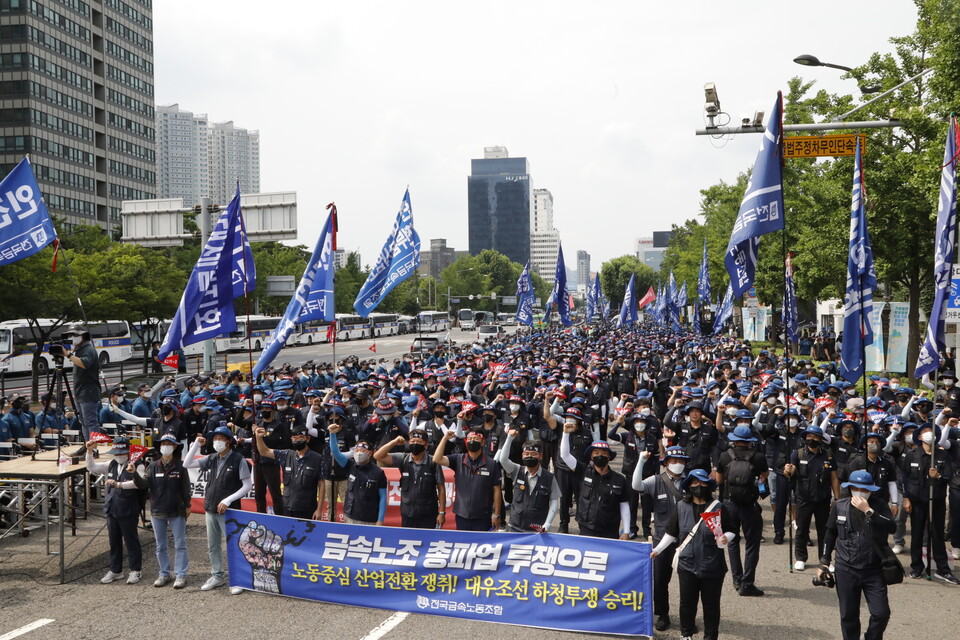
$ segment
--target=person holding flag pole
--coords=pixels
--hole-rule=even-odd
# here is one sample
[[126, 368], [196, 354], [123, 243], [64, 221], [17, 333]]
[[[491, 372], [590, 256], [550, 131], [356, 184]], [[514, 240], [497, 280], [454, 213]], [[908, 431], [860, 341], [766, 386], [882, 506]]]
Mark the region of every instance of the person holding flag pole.
[[518, 301], [518, 305], [516, 315], [517, 322], [531, 328], [533, 324], [533, 306], [535, 294], [530, 273], [530, 266], [528, 261], [517, 280], [517, 288], [516, 293]]

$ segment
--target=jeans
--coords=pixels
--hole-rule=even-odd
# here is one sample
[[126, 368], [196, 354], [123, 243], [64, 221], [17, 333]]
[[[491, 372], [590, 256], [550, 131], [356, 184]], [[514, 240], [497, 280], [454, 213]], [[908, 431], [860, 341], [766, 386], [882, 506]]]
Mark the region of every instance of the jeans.
[[101, 407], [100, 401], [89, 402], [79, 401], [77, 405], [82, 431], [84, 442], [89, 441], [91, 432], [100, 430], [99, 414]]
[[211, 566], [211, 576], [224, 580], [223, 552], [223, 548], [225, 541], [225, 514], [220, 514], [205, 512], [205, 518], [209, 558]]
[[153, 516], [151, 520], [156, 542], [156, 555], [159, 566], [159, 575], [170, 577], [170, 563], [169, 559], [167, 533], [168, 525], [173, 535], [175, 554], [175, 563], [174, 572], [177, 577], [185, 577], [188, 569], [187, 543], [185, 533], [186, 520], [184, 517], [162, 518]]

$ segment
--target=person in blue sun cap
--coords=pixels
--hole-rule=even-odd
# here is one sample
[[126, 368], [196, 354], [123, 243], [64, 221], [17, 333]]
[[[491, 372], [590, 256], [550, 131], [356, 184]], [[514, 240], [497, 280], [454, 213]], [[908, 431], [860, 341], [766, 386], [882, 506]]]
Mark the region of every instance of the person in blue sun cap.
[[[887, 537], [895, 531], [896, 524], [886, 501], [875, 495], [879, 489], [870, 473], [864, 470], [855, 470], [842, 486], [850, 490], [851, 496], [839, 499], [831, 507], [827, 522], [826, 537], [817, 575], [820, 580], [831, 573], [829, 568], [832, 562], [840, 611], [840, 625], [843, 640], [859, 640], [861, 636], [860, 607], [861, 596], [865, 598], [870, 615], [866, 633], [861, 637], [881, 640], [890, 617], [890, 610], [886, 583], [881, 572], [881, 558], [877, 551], [887, 546]], [[833, 561], [834, 550], [837, 556]]]
[[[650, 555], [654, 560], [675, 542], [679, 542], [675, 561], [679, 585], [680, 634], [682, 638], [693, 638], [698, 600], [702, 603], [703, 612], [704, 638], [719, 638], [720, 607], [723, 582], [728, 569], [723, 551], [736, 536], [732, 531], [733, 521], [729, 506], [714, 499], [713, 492], [718, 484], [703, 469], [693, 469], [679, 485], [685, 495], [668, 521], [664, 537]], [[701, 515], [720, 511], [719, 536]]]
[[839, 498], [840, 488], [836, 467], [829, 449], [823, 446], [824, 432], [819, 426], [811, 425], [805, 429], [803, 438], [804, 446], [791, 452], [790, 461], [784, 468], [784, 473], [791, 478], [796, 477], [796, 491], [797, 499], [796, 514], [795, 560], [794, 571], [804, 571], [808, 557], [807, 550], [811, 520], [815, 521], [817, 533], [818, 556], [822, 554], [826, 523], [832, 498]]

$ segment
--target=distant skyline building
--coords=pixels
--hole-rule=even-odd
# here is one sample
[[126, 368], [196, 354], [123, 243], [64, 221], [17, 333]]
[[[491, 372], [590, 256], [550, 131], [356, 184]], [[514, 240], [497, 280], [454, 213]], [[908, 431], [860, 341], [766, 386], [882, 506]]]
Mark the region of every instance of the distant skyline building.
[[260, 193], [260, 151], [258, 131], [234, 127], [234, 122], [210, 123], [206, 114], [197, 114], [181, 109], [178, 104], [157, 107], [156, 123], [159, 134], [157, 146], [158, 190], [160, 199], [182, 197], [186, 206], [198, 205], [201, 197], [208, 196], [214, 204], [226, 205], [232, 198], [239, 178], [241, 193]]
[[527, 158], [510, 158], [507, 149], [501, 146], [484, 148], [484, 159], [471, 159], [471, 174], [468, 178], [468, 246], [470, 255], [476, 255], [485, 249], [494, 249], [505, 255], [511, 260], [524, 265], [531, 257], [531, 183]]
[[637, 239], [635, 247], [635, 254], [639, 261], [655, 271], [659, 271], [670, 238], [671, 232], [654, 232], [653, 236]]
[[61, 234], [75, 225], [95, 225], [112, 231], [121, 224], [121, 201], [156, 197], [153, 36], [152, 7], [150, 0], [104, 0], [92, 3], [76, 0], [53, 2], [0, 0], [0, 176], [8, 173], [28, 154], [48, 211], [65, 220], [57, 229]]
[[429, 276], [439, 280], [441, 272], [448, 267], [461, 257], [465, 255], [469, 255], [469, 252], [448, 247], [446, 239], [430, 239], [430, 250], [421, 251], [419, 272], [422, 277]]
[[553, 195], [548, 189], [533, 189], [533, 197], [530, 212], [530, 258], [531, 268], [535, 271], [546, 281], [552, 284], [555, 279], [556, 262], [561, 242], [560, 233], [553, 227]]
[[590, 280], [591, 257], [589, 253], [583, 250], [577, 250], [577, 286], [585, 286], [589, 284]]

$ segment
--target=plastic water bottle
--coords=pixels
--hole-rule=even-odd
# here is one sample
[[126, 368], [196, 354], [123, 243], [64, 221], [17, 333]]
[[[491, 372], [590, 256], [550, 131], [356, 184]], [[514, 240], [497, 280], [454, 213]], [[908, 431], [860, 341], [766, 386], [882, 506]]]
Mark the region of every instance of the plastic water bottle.
[[61, 456], [58, 460], [58, 465], [59, 473], [66, 473], [69, 462], [69, 459], [65, 456]]

